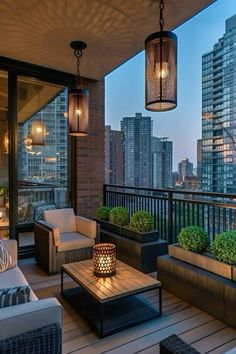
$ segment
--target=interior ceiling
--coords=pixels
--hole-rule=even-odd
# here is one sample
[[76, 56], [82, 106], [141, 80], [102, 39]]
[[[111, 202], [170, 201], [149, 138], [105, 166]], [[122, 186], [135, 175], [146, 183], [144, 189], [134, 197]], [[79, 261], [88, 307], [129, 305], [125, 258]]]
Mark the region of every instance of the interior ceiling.
[[[80, 67], [81, 75], [95, 79], [101, 78], [110, 72], [143, 49], [145, 38], [150, 34], [159, 30], [159, 0], [154, 0], [19, 0], [0, 0], [0, 26], [1, 30], [0, 55], [11, 58], [75, 74], [76, 62], [72, 49], [68, 46], [72, 40], [84, 40], [88, 46], [84, 52]], [[165, 0], [165, 8], [164, 15], [165, 25], [164, 29], [167, 30], [175, 28], [216, 0]]]

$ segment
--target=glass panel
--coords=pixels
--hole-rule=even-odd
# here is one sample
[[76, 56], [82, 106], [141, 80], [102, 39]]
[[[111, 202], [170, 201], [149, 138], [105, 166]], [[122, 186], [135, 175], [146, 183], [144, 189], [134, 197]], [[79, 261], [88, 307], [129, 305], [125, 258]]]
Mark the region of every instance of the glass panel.
[[43, 211], [48, 209], [62, 208], [68, 206], [68, 163], [67, 119], [65, 113], [67, 110], [67, 89], [63, 87], [46, 83], [32, 78], [19, 77], [17, 90], [18, 92], [17, 110], [18, 132], [17, 136], [18, 152], [17, 158], [18, 164], [18, 224], [29, 223], [42, 218]]
[[8, 216], [9, 207], [8, 194], [8, 147], [9, 143], [8, 136], [8, 74], [4, 71], [0, 71], [0, 237], [5, 238], [9, 237], [8, 236], [9, 223]]

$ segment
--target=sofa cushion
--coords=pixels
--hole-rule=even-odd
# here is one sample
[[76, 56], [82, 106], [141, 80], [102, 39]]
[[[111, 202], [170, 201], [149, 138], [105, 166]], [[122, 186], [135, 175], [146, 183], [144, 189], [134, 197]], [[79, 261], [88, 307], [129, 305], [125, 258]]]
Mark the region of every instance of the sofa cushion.
[[92, 247], [95, 243], [95, 240], [91, 238], [85, 236], [76, 232], [72, 232], [74, 233], [61, 233], [60, 235], [60, 239], [61, 243], [60, 244], [57, 248], [57, 252], [61, 252], [79, 249], [88, 247]]
[[15, 262], [13, 261], [6, 244], [5, 243], [1, 238], [0, 240], [0, 273], [4, 272], [9, 269], [15, 267]]
[[30, 289], [28, 285], [24, 285], [22, 286], [17, 287], [2, 289], [0, 289], [0, 308], [7, 307], [20, 304], [26, 303], [30, 301]]
[[[0, 274], [0, 281], [1, 287], [7, 288], [21, 286], [25, 285], [29, 285], [26, 279], [20, 269], [17, 266], [13, 268], [8, 270], [3, 273]], [[30, 291], [30, 301], [33, 301], [38, 300], [31, 288]]]
[[67, 208], [65, 209], [50, 210], [46, 210], [43, 212], [44, 218], [44, 220], [53, 225], [59, 228], [61, 234], [62, 233], [69, 233], [76, 232], [77, 230], [74, 211], [72, 208]]

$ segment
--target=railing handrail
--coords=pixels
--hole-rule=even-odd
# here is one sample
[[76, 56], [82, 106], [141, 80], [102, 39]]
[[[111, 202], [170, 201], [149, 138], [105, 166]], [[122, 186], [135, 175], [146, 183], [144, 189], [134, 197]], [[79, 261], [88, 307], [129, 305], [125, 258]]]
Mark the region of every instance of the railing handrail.
[[187, 190], [183, 189], [182, 190], [178, 189], [168, 188], [154, 188], [140, 187], [134, 186], [120, 185], [108, 184], [104, 184], [105, 189], [107, 187], [119, 188], [128, 189], [141, 190], [155, 192], [159, 192], [166, 193], [170, 192], [178, 194], [195, 195], [200, 195], [216, 197], [227, 198], [233, 199], [234, 197], [236, 200], [236, 196], [235, 194], [225, 193], [207, 192], [203, 191]]

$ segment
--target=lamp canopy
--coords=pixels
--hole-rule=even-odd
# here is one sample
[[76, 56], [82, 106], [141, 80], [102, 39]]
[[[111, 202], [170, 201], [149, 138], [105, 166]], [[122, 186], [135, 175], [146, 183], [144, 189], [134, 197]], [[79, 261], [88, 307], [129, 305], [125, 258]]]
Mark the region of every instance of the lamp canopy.
[[81, 88], [80, 79], [80, 72], [79, 68], [80, 64], [80, 59], [82, 56], [82, 50], [86, 48], [87, 44], [81, 41], [73, 41], [70, 45], [73, 50], [74, 48], [74, 54], [77, 59], [77, 64], [76, 83], [74, 88], [69, 91], [68, 96], [68, 105], [69, 127], [69, 134], [73, 136], [84, 136], [88, 135], [88, 116], [89, 94], [87, 89]]
[[160, 31], [152, 34], [147, 37], [145, 41], [145, 109], [152, 111], [167, 111], [176, 108], [177, 104], [177, 36], [173, 33], [169, 31], [163, 31], [164, 22], [163, 17], [164, 1], [160, 0]]

